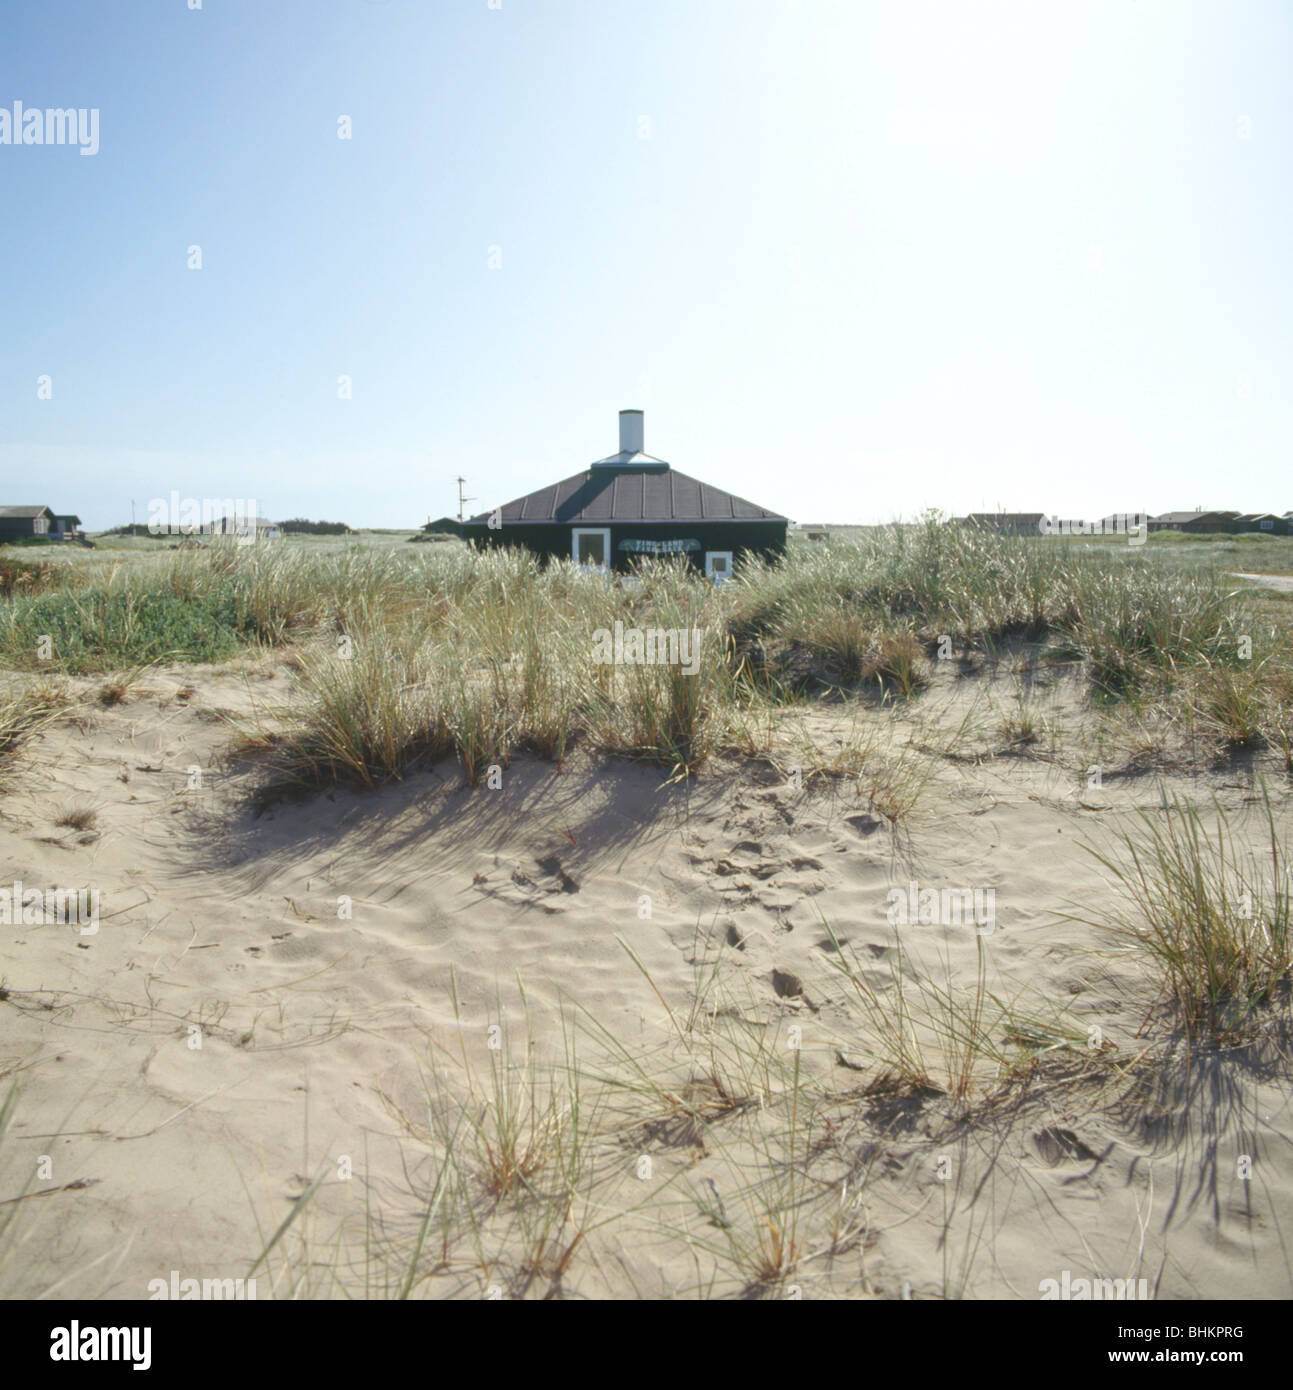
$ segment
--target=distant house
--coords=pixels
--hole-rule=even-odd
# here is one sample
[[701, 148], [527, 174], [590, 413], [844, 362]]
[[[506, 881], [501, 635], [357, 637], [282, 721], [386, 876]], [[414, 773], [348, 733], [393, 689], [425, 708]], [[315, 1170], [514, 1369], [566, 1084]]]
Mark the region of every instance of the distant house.
[[1270, 513], [1260, 513], [1256, 514], [1241, 514], [1231, 524], [1231, 530], [1237, 533], [1265, 533], [1285, 535], [1289, 534], [1289, 519]]
[[1232, 523], [1240, 514], [1233, 511], [1207, 511], [1197, 509], [1192, 511], [1167, 512], [1149, 519], [1148, 528], [1150, 532], [1173, 530], [1196, 534], [1215, 534], [1228, 532]]
[[643, 412], [626, 409], [619, 414], [619, 452], [594, 463], [581, 472], [464, 522], [462, 535], [476, 546], [520, 546], [546, 557], [568, 557], [582, 565], [601, 570], [625, 570], [638, 557], [681, 555], [716, 582], [731, 574], [744, 554], [773, 555], [785, 552], [787, 518], [673, 469], [667, 462], [643, 453]]
[[463, 531], [463, 523], [453, 518], [445, 516], [433, 521], [428, 521], [422, 528], [423, 532], [429, 534], [444, 534], [456, 536], [461, 536]]
[[1027, 535], [1041, 535], [1044, 513], [1001, 513], [971, 513], [963, 519], [957, 519], [964, 525], [1006, 534]]
[[49, 507], [38, 505], [15, 505], [11, 506], [0, 506], [0, 542], [50, 534], [57, 518]]
[[200, 529], [204, 534], [246, 536], [254, 532], [258, 539], [281, 539], [282, 531], [279, 524], [260, 517], [250, 518], [229, 514], [203, 524]]

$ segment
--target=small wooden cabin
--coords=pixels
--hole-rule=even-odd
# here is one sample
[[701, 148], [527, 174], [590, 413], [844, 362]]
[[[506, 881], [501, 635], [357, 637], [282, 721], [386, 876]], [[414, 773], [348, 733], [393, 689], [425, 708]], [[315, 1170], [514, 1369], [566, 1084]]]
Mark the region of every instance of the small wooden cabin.
[[0, 507], [0, 542], [50, 534], [56, 519], [51, 509], [43, 505], [13, 505]]
[[465, 521], [461, 532], [468, 541], [479, 546], [522, 546], [544, 557], [569, 557], [590, 568], [626, 571], [635, 559], [648, 556], [685, 555], [693, 566], [718, 582], [731, 575], [745, 554], [776, 555], [785, 552], [787, 518], [675, 470], [666, 461], [644, 454], [644, 420], [640, 409], [619, 412], [620, 451], [568, 478]]

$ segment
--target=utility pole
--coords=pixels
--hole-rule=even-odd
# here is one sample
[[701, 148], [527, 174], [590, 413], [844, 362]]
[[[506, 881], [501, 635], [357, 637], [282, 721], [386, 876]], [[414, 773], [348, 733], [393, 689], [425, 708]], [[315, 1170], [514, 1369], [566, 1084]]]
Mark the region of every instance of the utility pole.
[[478, 499], [465, 496], [463, 490], [465, 483], [465, 479], [460, 476], [455, 479], [458, 485], [459, 499], [459, 504], [457, 520], [461, 523], [464, 519], [464, 503]]
[[135, 532], [135, 503], [133, 498], [131, 501], [132, 512], [131, 533], [132, 537]]

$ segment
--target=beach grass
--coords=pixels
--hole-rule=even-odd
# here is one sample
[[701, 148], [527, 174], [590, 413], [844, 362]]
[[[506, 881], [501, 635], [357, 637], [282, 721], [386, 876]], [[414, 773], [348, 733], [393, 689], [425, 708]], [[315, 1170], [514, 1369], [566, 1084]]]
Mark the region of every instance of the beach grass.
[[1293, 890], [1288, 846], [1279, 827], [1268, 790], [1263, 789], [1257, 834], [1262, 850], [1253, 850], [1232, 814], [1216, 803], [1209, 814], [1190, 801], [1165, 794], [1161, 809], [1137, 813], [1135, 830], [1122, 830], [1111, 847], [1087, 847], [1117, 890], [1114, 908], [1102, 917], [1078, 917], [1098, 929], [1115, 950], [1134, 952], [1148, 962], [1157, 989], [1153, 1004], [1166, 1012], [1168, 1023], [1182, 1028], [1189, 1037], [1216, 1045], [1254, 1036], [1273, 1007], [1287, 1007], [1293, 964]]
[[[1018, 655], [1040, 665], [1060, 654], [1085, 669], [1092, 705], [1159, 704], [1183, 721], [1197, 704], [1205, 731], [1217, 747], [1288, 749], [1293, 660], [1288, 633], [1257, 615], [1239, 586], [1218, 569], [1174, 560], [1169, 553], [978, 533], [931, 517], [916, 526], [875, 528], [851, 543], [793, 547], [778, 561], [747, 560], [733, 581], [714, 587], [678, 561], [648, 560], [628, 584], [510, 549], [479, 553], [465, 547], [311, 549], [225, 543], [70, 567], [50, 592], [17, 585], [0, 602], [0, 662], [17, 671], [137, 672], [156, 662], [218, 662], [249, 646], [271, 651], [290, 643], [302, 651], [292, 714], [276, 726], [274, 774], [299, 789], [345, 781], [370, 788], [452, 753], [472, 786], [523, 749], [560, 763], [576, 745], [659, 764], [669, 777], [691, 775], [717, 756], [768, 753], [767, 730], [777, 711], [821, 700], [909, 706], [928, 689], [940, 663]], [[607, 638], [617, 626], [647, 634], [696, 634], [691, 659], [606, 661]], [[1044, 740], [1036, 714], [1022, 705], [1001, 730], [1006, 743], [1022, 748]]]

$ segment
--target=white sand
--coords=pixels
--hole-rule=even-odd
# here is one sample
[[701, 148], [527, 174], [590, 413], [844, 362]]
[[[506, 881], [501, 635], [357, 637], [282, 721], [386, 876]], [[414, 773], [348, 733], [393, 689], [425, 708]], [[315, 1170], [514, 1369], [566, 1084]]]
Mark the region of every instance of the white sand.
[[[1037, 693], [1061, 731], [1057, 752], [941, 761], [913, 819], [897, 832], [838, 782], [796, 789], [767, 769], [720, 772], [664, 790], [656, 770], [574, 757], [565, 768], [519, 760], [497, 790], [460, 788], [454, 764], [372, 796], [339, 791], [257, 817], [247, 808], [255, 768], [221, 763], [230, 732], [212, 711], [249, 712], [287, 687], [282, 667], [153, 672], [121, 707], [93, 703], [34, 742], [3, 797], [0, 848], [3, 877], [35, 888], [97, 886], [104, 920], [94, 936], [63, 926], [0, 927], [0, 1076], [20, 1081], [19, 1109], [0, 1154], [0, 1200], [29, 1192], [0, 1254], [0, 1294], [145, 1298], [152, 1278], [241, 1276], [313, 1175], [330, 1175], [259, 1280], [259, 1292], [377, 1292], [382, 1259], [365, 1260], [363, 1237], [407, 1243], [435, 1173], [422, 1104], [426, 1077], [465, 1094], [464, 1063], [486, 1070], [490, 1024], [505, 1026], [512, 1058], [538, 1067], [562, 1054], [561, 1010], [583, 1010], [632, 1055], [704, 1090], [704, 1049], [678, 1042], [712, 957], [723, 962], [708, 999], [785, 1058], [789, 1024], [803, 1027], [803, 1072], [814, 1087], [858, 1088], [872, 1060], [832, 961], [827, 922], [884, 988], [894, 956], [885, 898], [891, 885], [994, 888], [998, 929], [982, 941], [990, 988], [1066, 1010], [1079, 1030], [1096, 1023], [1125, 1060], [1150, 1044], [1136, 1035], [1152, 999], [1136, 962], [1094, 955], [1091, 931], [1054, 914], [1112, 898], [1082, 847], [1160, 799], [1156, 777], [1113, 777], [1087, 791], [1090, 731], [1074, 687]], [[1002, 1098], [957, 1121], [944, 1098], [845, 1097], [819, 1107], [800, 1220], [801, 1259], [789, 1283], [805, 1297], [1035, 1297], [1047, 1277], [1143, 1277], [1160, 1298], [1287, 1298], [1293, 1291], [1293, 1126], [1286, 1073], [1233, 1060], [1194, 1069], [1189, 1085], [1109, 1113], [1077, 1054]], [[525, 1280], [526, 1214], [480, 1201], [480, 1236], [460, 1233], [418, 1295], [478, 1297], [492, 1284], [507, 1295], [672, 1296], [738, 1292], [745, 1281], [722, 1228], [700, 1210], [715, 1189], [728, 1217], [760, 1227], [742, 1188], [768, 1177], [777, 1106], [736, 1108], [704, 1134], [618, 1092], [591, 1141], [601, 1183], [581, 1207], [591, 1228], [560, 1275]], [[947, 678], [915, 708], [927, 740], [973, 711], [983, 752], [1016, 684]], [[971, 989], [980, 945], [970, 926], [903, 927], [909, 967]], [[1240, 813], [1255, 806], [1251, 776], [1234, 770], [1173, 780], [1176, 789]], [[53, 824], [70, 805], [97, 809], [89, 833]], [[807, 727], [824, 745], [838, 734], [840, 716], [825, 709]], [[590, 1074], [612, 1070], [588, 1037], [578, 1047]], [[831, 1254], [833, 1219], [854, 1233]], [[455, 1022], [449, 972], [455, 972], [463, 1026]]]

